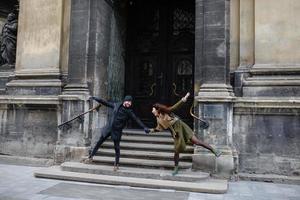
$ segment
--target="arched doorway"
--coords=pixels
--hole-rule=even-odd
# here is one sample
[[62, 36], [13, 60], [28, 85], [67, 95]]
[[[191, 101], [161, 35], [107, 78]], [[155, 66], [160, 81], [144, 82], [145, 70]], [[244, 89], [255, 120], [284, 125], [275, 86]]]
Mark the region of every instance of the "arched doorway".
[[[143, 121], [149, 125], [153, 125], [154, 119], [151, 112], [153, 102], [160, 102], [169, 105], [176, 103], [186, 92], [191, 92], [193, 96], [194, 86], [194, 60], [195, 38], [195, 0], [189, 0], [184, 1], [174, 0], [166, 0], [144, 1], [133, 0], [129, 2], [127, 32], [125, 86], [125, 93], [134, 95], [135, 101], [134, 106], [136, 111]], [[193, 121], [188, 113], [189, 107], [193, 101], [191, 100], [176, 113], [192, 127]]]

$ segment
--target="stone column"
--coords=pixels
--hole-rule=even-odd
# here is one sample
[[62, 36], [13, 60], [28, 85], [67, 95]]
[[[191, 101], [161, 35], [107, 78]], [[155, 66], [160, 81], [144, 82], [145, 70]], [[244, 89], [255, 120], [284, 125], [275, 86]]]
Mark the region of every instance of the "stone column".
[[7, 84], [9, 94], [18, 95], [58, 95], [61, 91], [61, 82], [59, 78], [61, 74], [61, 64], [65, 55], [62, 54], [63, 39], [63, 31], [64, 17], [63, 13], [64, 7], [68, 1], [58, 0], [28, 0], [24, 1], [20, 1], [20, 6], [18, 26], [18, 36], [16, 62], [15, 74], [16, 78]]
[[240, 49], [239, 56], [240, 54], [239, 63], [240, 63], [239, 67], [235, 72], [235, 86], [234, 91], [236, 96], [243, 96], [242, 92], [243, 82], [249, 75], [249, 71], [254, 64], [255, 46], [255, 11], [254, 4], [255, 6], [254, 0], [241, 0], [240, 3]]
[[[87, 110], [92, 107], [92, 102], [87, 101], [90, 96], [96, 96], [107, 99], [108, 79], [108, 69], [110, 54], [111, 18], [113, 10], [109, 1], [87, 0], [71, 0], [70, 40], [67, 84], [64, 88], [60, 99], [62, 100], [61, 119], [65, 121], [78, 114]], [[57, 159], [57, 163], [68, 159], [75, 160], [79, 159], [86, 153], [90, 145], [93, 145], [93, 139], [99, 137], [101, 127], [106, 123], [107, 112], [103, 107], [99, 111], [84, 115], [83, 120], [74, 122], [72, 128], [68, 130], [60, 130], [60, 139], [56, 153], [61, 160]], [[98, 137], [93, 137], [94, 135]]]
[[234, 97], [232, 89], [230, 85], [229, 68], [229, 50], [230, 5], [230, 1], [226, 0], [196, 0], [196, 39], [195, 44], [196, 48], [195, 57], [196, 57], [195, 64], [195, 80], [196, 84], [200, 84], [200, 89], [197, 91], [198, 95], [194, 98], [199, 102], [198, 109], [199, 116], [210, 122], [210, 126], [207, 130], [198, 129], [198, 134], [203, 138], [205, 142], [212, 144], [224, 152], [221, 159], [221, 162], [217, 162], [211, 153], [202, 153], [198, 154], [199, 151], [203, 151], [203, 148], [196, 148], [193, 164], [195, 168], [206, 168], [204, 163], [208, 163], [209, 169], [221, 173], [230, 174], [232, 170], [232, 154], [230, 146], [232, 142], [232, 104], [231, 102]]
[[[89, 41], [90, 33], [90, 20], [91, 16], [90, 3], [92, 1], [86, 0], [87, 1], [72, 0], [70, 7], [70, 32], [68, 66], [66, 81], [67, 83], [63, 89], [62, 93], [59, 97], [62, 103], [61, 112], [60, 123], [64, 122], [81, 113], [89, 109], [90, 106], [87, 98], [90, 96], [87, 80], [88, 56]], [[58, 132], [59, 135], [55, 153], [55, 162], [60, 163], [66, 160], [76, 160], [81, 158], [86, 152], [86, 147], [89, 143], [88, 137], [89, 129], [89, 114], [86, 114], [79, 120], [72, 122], [69, 130], [65, 127]]]
[[87, 80], [87, 63], [89, 42], [90, 28], [90, 1], [81, 1], [75, 0], [71, 2], [71, 10], [70, 33], [70, 41], [68, 71], [67, 85], [64, 88], [64, 94], [68, 93], [69, 94], [80, 94], [78, 93], [84, 94], [88, 93]]

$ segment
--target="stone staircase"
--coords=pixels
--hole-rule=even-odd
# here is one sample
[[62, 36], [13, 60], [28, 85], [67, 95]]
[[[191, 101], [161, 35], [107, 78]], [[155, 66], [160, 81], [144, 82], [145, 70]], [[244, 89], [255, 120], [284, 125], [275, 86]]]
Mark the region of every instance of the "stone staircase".
[[147, 136], [143, 131], [137, 130], [125, 130], [121, 142], [121, 149], [120, 168], [117, 172], [113, 171], [114, 153], [113, 142], [109, 140], [104, 143], [97, 153], [92, 164], [87, 164], [76, 162], [66, 162], [61, 165], [43, 169], [35, 172], [35, 176], [41, 178], [50, 178], [86, 182], [115, 185], [123, 185], [135, 187], [140, 187], [160, 189], [168, 189], [193, 192], [222, 193], [226, 192], [228, 188], [227, 180], [212, 179], [209, 173], [191, 170], [192, 164], [192, 156], [194, 149], [192, 146], [188, 146], [185, 153], [180, 154], [180, 159], [179, 166], [180, 170], [178, 175], [174, 176], [171, 175], [174, 166], [173, 157], [173, 140], [169, 132], [154, 133]]

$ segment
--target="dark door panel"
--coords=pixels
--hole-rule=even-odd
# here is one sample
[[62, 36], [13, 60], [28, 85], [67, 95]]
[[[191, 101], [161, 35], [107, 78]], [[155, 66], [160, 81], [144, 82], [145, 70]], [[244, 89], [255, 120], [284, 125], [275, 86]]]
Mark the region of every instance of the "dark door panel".
[[[128, 30], [126, 60], [126, 87], [125, 92], [133, 95], [135, 99], [134, 108], [140, 118], [150, 126], [155, 124], [151, 111], [153, 103], [158, 102], [169, 105], [176, 103], [180, 98], [188, 92], [193, 93], [194, 56], [195, 2], [191, 0], [179, 1], [174, 0], [146, 1], [136, 0], [129, 2]], [[191, 126], [194, 122], [188, 113], [192, 102], [191, 100], [176, 113]]]

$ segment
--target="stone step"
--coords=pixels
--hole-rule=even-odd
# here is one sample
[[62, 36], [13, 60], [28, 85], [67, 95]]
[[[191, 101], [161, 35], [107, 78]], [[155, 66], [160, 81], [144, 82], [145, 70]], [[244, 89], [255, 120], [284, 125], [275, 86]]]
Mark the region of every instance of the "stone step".
[[[167, 160], [173, 160], [174, 154], [173, 152], [157, 152], [137, 150], [129, 150], [121, 149], [121, 157], [124, 158], [139, 158], [148, 159]], [[115, 153], [114, 149], [100, 149], [97, 153], [96, 155], [105, 156], [114, 156], [115, 154]], [[181, 153], [180, 156], [180, 160], [183, 161], [192, 161], [192, 154], [185, 153]]]
[[[120, 166], [131, 166], [149, 168], [156, 168], [173, 169], [174, 167], [174, 163], [173, 161], [157, 160], [140, 159], [128, 158], [122, 158], [121, 156], [120, 161]], [[97, 164], [98, 163], [112, 165], [114, 164], [115, 159], [114, 157], [100, 156], [94, 156], [93, 159], [93, 163]], [[179, 163], [179, 168], [182, 169], [188, 169], [192, 167], [192, 163], [190, 162], [186, 162], [182, 161], [180, 162]]]
[[[174, 145], [168, 144], [155, 144], [143, 143], [139, 143], [127, 142], [121, 141], [120, 145], [121, 149], [142, 150], [153, 151], [158, 152], [156, 151], [169, 152], [174, 152]], [[101, 148], [108, 148], [113, 149], [113, 142], [108, 140], [103, 143], [100, 149], [101, 151]], [[194, 149], [193, 146], [187, 146], [185, 153], [190, 152], [188, 153], [192, 153]]]
[[148, 178], [164, 180], [168, 180], [185, 181], [190, 182], [203, 180], [209, 178], [211, 174], [198, 171], [184, 170], [180, 170], [176, 176], [172, 176], [172, 170], [151, 169], [147, 169], [132, 167], [126, 167], [120, 166], [119, 171], [113, 171], [113, 166], [87, 164], [75, 162], [66, 162], [61, 165], [61, 169], [64, 171], [95, 174], [110, 175], [124, 176], [131, 177]]
[[93, 183], [115, 185], [120, 185], [127, 186], [148, 188], [159, 189], [168, 189], [181, 191], [196, 192], [201, 192], [219, 194], [225, 193], [228, 189], [228, 183], [226, 180], [210, 179], [197, 182], [171, 181], [173, 180], [161, 180], [146, 178], [124, 177], [120, 176], [104, 175], [83, 173], [63, 171], [59, 167], [55, 167], [45, 168], [38, 171], [34, 173], [35, 177], [56, 179], [72, 181], [77, 181]]
[[149, 137], [166, 137], [170, 138], [171, 136], [171, 135], [170, 131], [166, 131], [158, 132], [150, 133], [146, 135], [144, 131], [140, 129], [124, 129], [123, 131], [123, 135], [130, 135], [145, 136], [145, 135]]
[[122, 141], [127, 141], [140, 143], [144, 143], [146, 142], [152, 144], [173, 144], [174, 142], [172, 137], [150, 137], [147, 135], [140, 135], [142, 136], [136, 135], [123, 135], [122, 137]]

